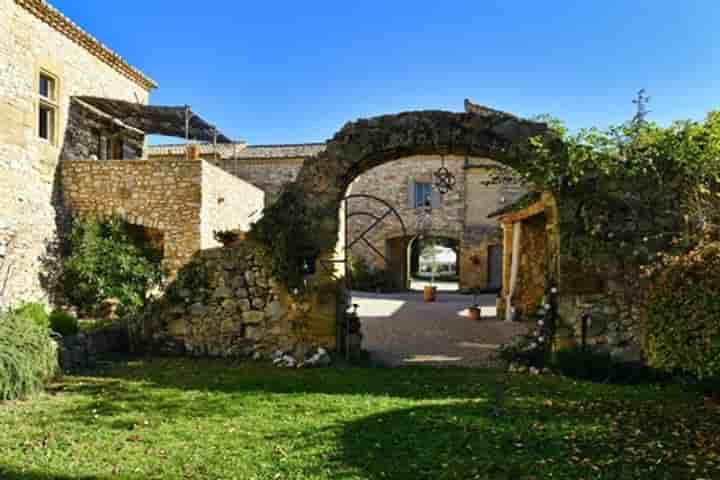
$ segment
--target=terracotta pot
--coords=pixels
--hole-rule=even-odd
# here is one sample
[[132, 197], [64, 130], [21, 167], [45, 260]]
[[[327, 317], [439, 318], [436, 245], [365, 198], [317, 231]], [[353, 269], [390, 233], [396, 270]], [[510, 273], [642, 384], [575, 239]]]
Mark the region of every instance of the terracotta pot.
[[437, 293], [437, 287], [433, 286], [425, 286], [424, 289], [424, 300], [427, 302], [434, 302], [436, 301]]
[[190, 144], [187, 146], [188, 158], [191, 160], [199, 160], [200, 158], [200, 149], [199, 145], [195, 144]]
[[468, 310], [468, 315], [469, 319], [475, 321], [479, 321], [481, 317], [481, 311], [479, 308], [475, 307], [469, 307]]

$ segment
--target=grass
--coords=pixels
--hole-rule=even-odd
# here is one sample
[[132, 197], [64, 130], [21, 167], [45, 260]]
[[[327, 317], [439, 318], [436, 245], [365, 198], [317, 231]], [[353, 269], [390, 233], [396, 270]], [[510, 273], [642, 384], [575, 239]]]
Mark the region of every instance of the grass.
[[455, 369], [365, 369], [280, 370], [257, 364], [230, 364], [222, 361], [165, 359], [122, 363], [95, 377], [69, 377], [51, 386], [49, 392], [30, 401], [0, 405], [0, 478], [29, 480], [117, 478], [136, 479], [481, 479], [720, 479], [720, 408], [696, 393], [677, 386], [621, 386], [592, 384], [552, 378], [513, 376], [487, 371]]

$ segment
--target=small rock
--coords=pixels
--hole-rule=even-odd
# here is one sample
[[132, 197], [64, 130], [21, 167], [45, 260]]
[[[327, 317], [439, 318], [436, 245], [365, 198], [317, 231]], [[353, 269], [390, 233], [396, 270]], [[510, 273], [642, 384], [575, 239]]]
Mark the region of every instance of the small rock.
[[231, 289], [227, 287], [223, 286], [219, 286], [215, 291], [213, 295], [214, 297], [219, 298], [230, 298], [234, 295]]
[[189, 310], [191, 315], [195, 317], [200, 317], [206, 315], [208, 311], [208, 307], [200, 303], [196, 303], [192, 305], [191, 305]]

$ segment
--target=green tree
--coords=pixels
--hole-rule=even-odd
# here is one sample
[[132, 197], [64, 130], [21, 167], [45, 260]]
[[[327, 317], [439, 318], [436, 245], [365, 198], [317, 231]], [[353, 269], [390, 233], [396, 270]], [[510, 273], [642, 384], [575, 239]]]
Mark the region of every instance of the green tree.
[[120, 302], [120, 314], [135, 312], [145, 304], [148, 291], [161, 282], [160, 252], [148, 245], [139, 245], [130, 237], [128, 225], [120, 219], [113, 219], [106, 222], [95, 220], [80, 221], [74, 224], [71, 236], [71, 254], [65, 261], [63, 267], [63, 282], [64, 294], [72, 304], [85, 311], [94, 311], [101, 302], [109, 298], [117, 298]]

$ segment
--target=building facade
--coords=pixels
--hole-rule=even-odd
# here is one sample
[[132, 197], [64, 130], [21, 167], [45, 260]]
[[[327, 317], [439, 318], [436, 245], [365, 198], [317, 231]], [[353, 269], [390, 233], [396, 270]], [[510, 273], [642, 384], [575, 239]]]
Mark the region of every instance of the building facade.
[[[494, 172], [500, 164], [486, 159], [431, 155], [402, 158], [379, 166], [357, 177], [346, 192], [353, 198], [345, 205], [348, 217], [347, 239], [353, 244], [349, 254], [361, 258], [372, 268], [384, 270], [387, 276], [386, 287], [390, 289], [406, 289], [418, 268], [417, 252], [412, 250], [419, 236], [431, 236], [441, 243], [451, 245], [457, 254], [456, 272], [460, 289], [499, 289], [502, 284], [502, 231], [497, 221], [487, 215], [518, 198], [525, 192], [518, 186], [494, 183]], [[281, 192], [284, 184], [294, 181], [306, 159], [325, 150], [325, 144], [273, 145], [251, 146], [243, 142], [231, 145], [199, 144], [200, 154], [203, 159], [263, 190], [266, 195], [266, 205], [273, 202]], [[186, 156], [185, 145], [161, 145], [148, 147], [148, 158], [159, 162], [178, 161]], [[435, 172], [444, 165], [456, 179], [453, 190], [441, 196], [433, 186]], [[430, 232], [419, 231], [417, 218], [427, 199], [432, 207]], [[362, 235], [378, 218], [387, 212], [390, 205], [398, 215], [389, 215], [366, 235]], [[362, 196], [370, 196], [383, 200], [379, 202]]]
[[[84, 95], [107, 97], [146, 104], [155, 83], [43, 0], [0, 0], [0, 179], [0, 307], [6, 307], [24, 301], [44, 300], [47, 294], [43, 285], [52, 276], [54, 249], [64, 214], [60, 201], [58, 168], [71, 116], [71, 97]], [[124, 148], [119, 138], [113, 139], [116, 129], [109, 120], [94, 119], [97, 124], [97, 136], [89, 142], [97, 147], [91, 155], [109, 151], [111, 156]]]

